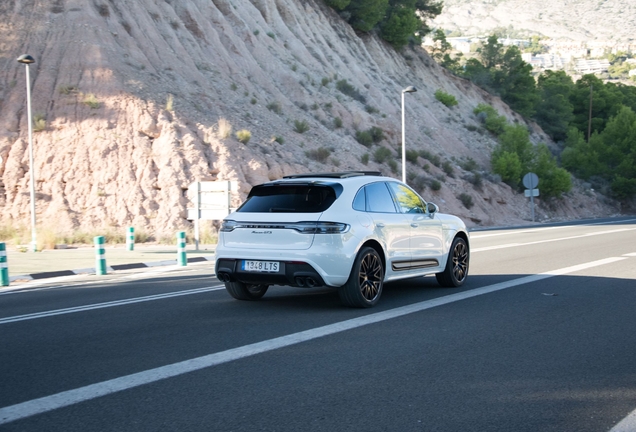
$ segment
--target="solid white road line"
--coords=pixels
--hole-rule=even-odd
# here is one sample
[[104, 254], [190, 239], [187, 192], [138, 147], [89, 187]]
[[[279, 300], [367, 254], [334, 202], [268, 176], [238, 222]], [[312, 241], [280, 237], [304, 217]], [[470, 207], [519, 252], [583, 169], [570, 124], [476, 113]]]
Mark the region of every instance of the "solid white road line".
[[620, 422], [612, 428], [609, 432], [632, 432], [636, 431], [636, 410], [634, 410]]
[[[493, 232], [487, 229], [483, 231], [480, 230], [476, 231], [471, 231], [470, 237], [478, 239], [490, 237], [495, 237], [523, 233], [534, 233], [552, 230], [586, 227], [589, 226], [618, 224], [636, 221], [636, 219], [627, 219], [625, 220], [600, 222], [583, 224], [569, 225], [546, 227], [538, 226], [524, 229], [506, 228], [496, 232]], [[489, 234], [478, 234], [484, 232]]]
[[636, 228], [624, 228], [622, 229], [610, 230], [590, 233], [574, 236], [570, 236], [566, 237], [549, 239], [530, 242], [524, 243], [512, 243], [492, 246], [480, 248], [471, 248], [470, 252], [473, 253], [508, 248], [541, 244], [544, 243], [549, 243], [583, 238], [601, 235], [604, 235], [629, 231], [635, 231]]
[[623, 257], [612, 257], [604, 259], [542, 273], [438, 298], [324, 326], [260, 342], [140, 372], [17, 404], [0, 409], [0, 425], [35, 415], [132, 388], [240, 359], [307, 341], [418, 312], [439, 306], [560, 275], [563, 275], [627, 259]]
[[47, 311], [9, 317], [4, 318], [0, 318], [0, 325], [10, 323], [41, 318], [80, 312], [91, 310], [100, 309], [131, 304], [158, 300], [213, 291], [224, 289], [224, 287], [214, 286], [175, 292], [154, 295], [120, 300], [87, 305]]

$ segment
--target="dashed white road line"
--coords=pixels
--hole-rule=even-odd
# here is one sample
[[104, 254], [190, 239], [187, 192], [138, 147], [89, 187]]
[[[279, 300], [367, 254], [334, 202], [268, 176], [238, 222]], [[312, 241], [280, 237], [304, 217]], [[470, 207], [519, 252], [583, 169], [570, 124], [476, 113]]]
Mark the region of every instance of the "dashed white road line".
[[54, 316], [112, 307], [151, 301], [196, 294], [224, 289], [224, 286], [213, 286], [187, 290], [147, 296], [113, 301], [80, 306], [40, 312], [15, 316], [3, 318], [0, 318], [0, 325], [5, 324]]
[[612, 257], [516, 279], [401, 307], [300, 332], [191, 359], [93, 384], [5, 407], [0, 409], [0, 425], [75, 404], [147, 384], [240, 359], [368, 325], [384, 321], [470, 298], [553, 277], [572, 273], [628, 259], [624, 257]]

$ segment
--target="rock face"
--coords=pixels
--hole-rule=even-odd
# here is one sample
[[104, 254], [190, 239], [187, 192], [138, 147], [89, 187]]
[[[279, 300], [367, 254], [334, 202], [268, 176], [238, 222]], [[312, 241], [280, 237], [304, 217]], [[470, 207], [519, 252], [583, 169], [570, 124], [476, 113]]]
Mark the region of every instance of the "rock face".
[[487, 35], [496, 30], [512, 29], [532, 35], [542, 35], [552, 39], [585, 42], [602, 41], [613, 42], [618, 45], [635, 42], [634, 37], [636, 30], [636, 3], [632, 0], [555, 0], [551, 1], [539, 0], [444, 0], [444, 10], [433, 22], [434, 26], [453, 31], [459, 31], [466, 35]]
[[[37, 60], [29, 67], [31, 77], [37, 223], [61, 233], [79, 229], [120, 228], [131, 225], [158, 237], [192, 225], [185, 219], [188, 187], [194, 181], [235, 180], [240, 186], [233, 203], [239, 204], [252, 185], [293, 173], [313, 171], [376, 170], [400, 178], [401, 89], [413, 84], [419, 91], [406, 95], [406, 148], [436, 155], [453, 167], [452, 177], [423, 158], [408, 161], [408, 177], [426, 199], [437, 203], [443, 211], [458, 214], [470, 224], [497, 225], [526, 221], [530, 214], [527, 200], [504, 184], [485, 180], [480, 188], [463, 179], [469, 175], [458, 166], [471, 157], [484, 172], [488, 172], [490, 152], [495, 143], [471, 111], [480, 102], [490, 103], [512, 121], [522, 121], [502, 103], [468, 82], [449, 75], [417, 47], [398, 53], [372, 35], [358, 35], [321, 1], [267, 0], [54, 0], [8, 0], [0, 3], [0, 219], [3, 224], [29, 224], [29, 170], [25, 70], [15, 59], [26, 52]], [[605, 205], [592, 193], [574, 192], [558, 206], [541, 206], [537, 214], [543, 219], [600, 216], [617, 211]], [[366, 147], [357, 142], [354, 133], [375, 126], [384, 130], [384, 141]], [[438, 88], [457, 97], [459, 105], [451, 109], [434, 99]], [[373, 153], [383, 146], [391, 151], [391, 162], [376, 163]], [[251, 132], [251, 140], [241, 144], [234, 134], [243, 128]], [[534, 142], [549, 140], [538, 127], [531, 124]], [[469, 210], [457, 197], [463, 192], [471, 196], [474, 204]], [[424, 186], [437, 177], [443, 186], [436, 192]], [[344, 80], [351, 86], [347, 95], [342, 91]]]

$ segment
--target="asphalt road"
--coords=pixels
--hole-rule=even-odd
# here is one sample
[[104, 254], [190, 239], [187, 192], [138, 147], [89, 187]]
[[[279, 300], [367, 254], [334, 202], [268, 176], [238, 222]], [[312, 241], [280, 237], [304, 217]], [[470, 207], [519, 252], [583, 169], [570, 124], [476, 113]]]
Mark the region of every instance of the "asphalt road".
[[113, 274], [102, 278], [83, 276], [50, 281], [0, 295], [0, 431], [351, 431], [635, 431], [636, 421], [636, 218], [559, 226], [474, 232], [471, 237], [472, 254], [469, 281], [460, 289], [440, 289], [433, 276], [387, 285], [378, 306], [365, 311], [342, 307], [335, 290], [274, 287], [258, 303], [232, 300], [213, 276], [210, 264]]

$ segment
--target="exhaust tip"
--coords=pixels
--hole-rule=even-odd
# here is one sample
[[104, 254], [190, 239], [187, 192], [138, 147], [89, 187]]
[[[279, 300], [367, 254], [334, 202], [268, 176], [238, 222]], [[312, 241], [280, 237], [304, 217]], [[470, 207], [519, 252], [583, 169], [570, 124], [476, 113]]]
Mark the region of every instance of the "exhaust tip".
[[316, 285], [316, 283], [313, 278], [309, 277], [306, 280], [307, 286], [310, 287], [315, 287]]
[[305, 285], [305, 281], [304, 279], [300, 277], [296, 277], [295, 280], [296, 284], [300, 287], [306, 286]]
[[222, 272], [217, 275], [218, 279], [223, 282], [229, 282], [230, 280], [230, 276], [228, 273]]

